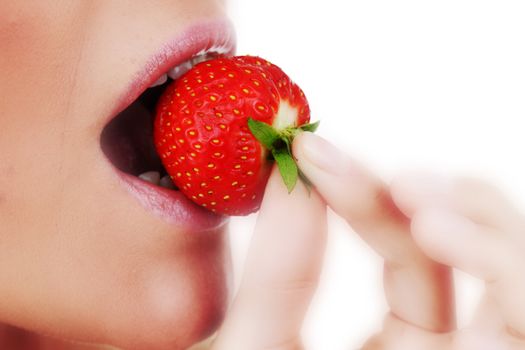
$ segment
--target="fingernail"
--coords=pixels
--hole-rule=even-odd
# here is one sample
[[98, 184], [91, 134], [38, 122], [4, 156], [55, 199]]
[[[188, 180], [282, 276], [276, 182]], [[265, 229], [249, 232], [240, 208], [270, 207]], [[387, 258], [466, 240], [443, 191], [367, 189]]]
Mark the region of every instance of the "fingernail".
[[347, 173], [349, 169], [349, 160], [345, 154], [340, 151], [340, 150], [324, 139], [310, 132], [306, 132], [301, 135], [302, 139], [302, 149], [308, 161], [317, 167], [329, 173], [336, 175]]

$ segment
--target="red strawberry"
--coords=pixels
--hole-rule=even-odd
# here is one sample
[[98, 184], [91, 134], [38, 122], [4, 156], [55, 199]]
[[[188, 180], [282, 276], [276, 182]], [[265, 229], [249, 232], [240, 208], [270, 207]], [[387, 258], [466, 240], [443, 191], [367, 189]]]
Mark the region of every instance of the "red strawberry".
[[156, 148], [168, 173], [182, 192], [198, 204], [215, 212], [231, 215], [245, 215], [258, 210], [272, 164], [272, 157], [276, 160], [288, 190], [292, 190], [300, 174], [290, 152], [290, 143], [299, 130], [315, 130], [317, 124], [309, 124], [310, 110], [304, 94], [280, 68], [258, 57], [245, 56], [229, 58], [219, 58], [201, 63], [170, 85], [158, 101], [154, 136]]

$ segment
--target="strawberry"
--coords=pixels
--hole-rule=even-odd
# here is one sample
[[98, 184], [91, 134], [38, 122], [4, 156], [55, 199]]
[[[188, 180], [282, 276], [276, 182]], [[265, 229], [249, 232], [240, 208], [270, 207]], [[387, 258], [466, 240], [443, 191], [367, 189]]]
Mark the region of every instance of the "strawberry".
[[276, 161], [288, 191], [292, 190], [301, 175], [291, 154], [290, 145], [295, 135], [302, 130], [315, 131], [317, 124], [309, 124], [310, 112], [307, 100], [301, 89], [278, 67], [261, 58], [249, 56], [220, 58], [200, 63], [180, 78], [169, 85], [158, 102], [154, 133], [155, 146], [167, 171], [179, 189], [196, 203], [215, 212], [230, 215], [246, 215], [255, 211], [259, 208], [272, 163]]

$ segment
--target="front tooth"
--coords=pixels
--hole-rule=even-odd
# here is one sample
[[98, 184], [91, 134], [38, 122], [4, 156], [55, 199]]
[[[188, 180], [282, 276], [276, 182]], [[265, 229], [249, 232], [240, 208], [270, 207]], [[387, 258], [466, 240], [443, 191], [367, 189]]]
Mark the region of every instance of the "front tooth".
[[209, 48], [201, 50], [197, 55], [211, 54], [220, 55], [226, 54], [231, 51], [231, 47], [229, 47], [226, 45], [216, 45]]
[[202, 55], [199, 55], [195, 57], [191, 60], [193, 65], [196, 65], [209, 59], [208, 55], [206, 54]]
[[168, 175], [166, 175], [160, 179], [160, 186], [165, 188], [175, 190], [176, 188], [170, 176]]
[[150, 88], [153, 87], [161, 85], [165, 83], [166, 83], [167, 79], [168, 79], [167, 74], [163, 74], [159, 79], [150, 86]]
[[191, 60], [189, 60], [169, 70], [168, 75], [168, 76], [174, 80], [178, 79], [192, 68], [192, 64]]
[[160, 173], [156, 171], [149, 171], [139, 175], [138, 177], [143, 180], [151, 183], [155, 185], [159, 185], [160, 179]]

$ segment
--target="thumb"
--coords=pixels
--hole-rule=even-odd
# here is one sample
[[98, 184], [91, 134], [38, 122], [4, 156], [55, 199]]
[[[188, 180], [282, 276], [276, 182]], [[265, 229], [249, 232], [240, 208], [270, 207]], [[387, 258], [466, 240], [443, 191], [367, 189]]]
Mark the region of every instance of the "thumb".
[[276, 349], [283, 350], [294, 350], [301, 347], [299, 337], [301, 327], [309, 304], [317, 285], [326, 238], [326, 214], [325, 206], [316, 193], [309, 194], [301, 183], [290, 195], [277, 171], [274, 171], [269, 181], [250, 247], [241, 286], [230, 311], [212, 348], [214, 350]]

